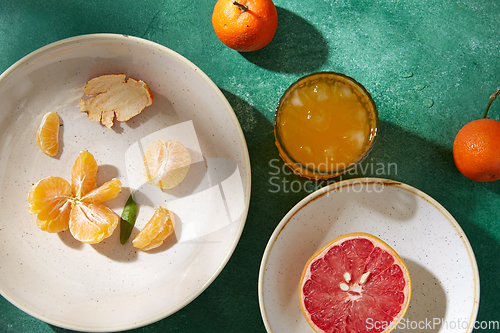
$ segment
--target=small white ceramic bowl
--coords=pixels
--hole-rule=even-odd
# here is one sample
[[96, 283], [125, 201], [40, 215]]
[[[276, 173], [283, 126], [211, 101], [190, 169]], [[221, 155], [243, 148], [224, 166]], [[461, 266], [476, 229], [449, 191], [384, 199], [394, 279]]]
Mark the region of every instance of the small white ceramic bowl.
[[[182, 308], [208, 287], [225, 266], [238, 242], [246, 219], [250, 195], [250, 162], [244, 137], [233, 110], [217, 86], [198, 68], [182, 56], [158, 44], [135, 37], [107, 34], [96, 34], [66, 39], [41, 48], [18, 61], [0, 76], [0, 98], [2, 105], [0, 116], [0, 236], [2, 243], [0, 250], [0, 292], [9, 301], [27, 313], [48, 323], [69, 329], [85, 331], [114, 331], [135, 328], [160, 320]], [[119, 178], [124, 187], [119, 197], [107, 203], [119, 216], [130, 192], [136, 191], [139, 204], [139, 213], [133, 238], [150, 218], [155, 206], [162, 204], [173, 211], [177, 221], [175, 234], [159, 249], [150, 253], [135, 251], [130, 241], [124, 245], [119, 244], [119, 227], [111, 237], [96, 245], [86, 245], [74, 240], [68, 230], [58, 234], [50, 234], [37, 229], [35, 216], [28, 214], [27, 193], [36, 181], [46, 176], [59, 176], [69, 180], [71, 166], [82, 149], [94, 154], [99, 166], [98, 185], [114, 177]], [[154, 94], [154, 104], [135, 117], [110, 129], [88, 119], [78, 106], [86, 82], [94, 76], [121, 73], [147, 83]], [[144, 184], [141, 153], [150, 141], [159, 137], [178, 140], [189, 149], [193, 162], [186, 179], [176, 188], [164, 191]], [[36, 132], [43, 116], [47, 111], [55, 111], [62, 118], [60, 153], [53, 159], [43, 154], [36, 144]]]
[[397, 251], [409, 269], [412, 287], [412, 294], [408, 310], [393, 332], [405, 332], [409, 330], [446, 333], [468, 333], [473, 330], [479, 304], [479, 275], [474, 253], [466, 236], [457, 222], [443, 206], [426, 194], [411, 186], [391, 180], [374, 178], [363, 178], [338, 182], [312, 193], [296, 205], [281, 221], [270, 238], [261, 262], [259, 278], [259, 300], [262, 317], [268, 332], [313, 332], [300, 309], [298, 286], [304, 266], [311, 255], [338, 236], [353, 232], [366, 232], [380, 238]]

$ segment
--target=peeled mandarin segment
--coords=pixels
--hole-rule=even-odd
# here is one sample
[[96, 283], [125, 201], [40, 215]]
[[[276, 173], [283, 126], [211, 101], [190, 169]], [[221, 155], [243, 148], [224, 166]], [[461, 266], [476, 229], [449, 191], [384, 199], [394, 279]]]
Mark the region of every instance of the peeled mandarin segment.
[[163, 189], [170, 189], [178, 185], [186, 176], [189, 170], [191, 162], [191, 158], [188, 150], [179, 142], [172, 140], [165, 142], [161, 139], [159, 139], [150, 144], [146, 150], [144, 157], [145, 168], [144, 172], [148, 183], [159, 187]]
[[59, 131], [60, 125], [59, 116], [54, 112], [47, 112], [44, 116], [40, 125], [37, 132], [37, 143], [40, 149], [47, 155], [53, 157], [58, 153], [59, 147]]
[[54, 207], [48, 206], [40, 212], [37, 216], [37, 226], [42, 230], [51, 233], [55, 233], [63, 231], [68, 229], [69, 225], [70, 216], [71, 208], [71, 202], [68, 200], [60, 200]]
[[66, 201], [67, 199], [72, 197], [71, 185], [64, 179], [60, 177], [50, 176], [38, 181], [31, 189], [28, 195], [29, 210], [30, 214], [34, 215], [39, 213], [47, 206], [53, 207], [61, 201]]
[[178, 185], [186, 176], [189, 170], [191, 162], [191, 158], [187, 149], [179, 142], [173, 140], [169, 140], [165, 143], [167, 154], [167, 159], [163, 163], [159, 173], [156, 175], [159, 186], [163, 189], [170, 189]]
[[50, 176], [42, 179], [33, 186], [28, 195], [29, 210], [31, 214], [37, 214], [37, 225], [41, 230], [49, 232], [59, 232], [67, 229], [69, 221], [69, 213], [71, 209], [71, 201], [72, 194], [70, 184], [62, 178]]
[[97, 188], [93, 190], [83, 197], [82, 196], [81, 201], [88, 204], [93, 203], [101, 203], [113, 199], [118, 195], [121, 190], [122, 185], [120, 180], [115, 178], [109, 181]]
[[69, 225], [70, 231], [74, 238], [82, 242], [89, 244], [95, 244], [110, 236], [118, 225], [119, 217], [110, 209], [104, 205], [100, 204], [86, 204], [80, 203], [75, 205], [71, 211]]
[[81, 112], [86, 112], [89, 119], [100, 122], [110, 129], [113, 125], [113, 121], [115, 116], [118, 121], [123, 122], [128, 120], [142, 112], [145, 108], [153, 103], [153, 98], [152, 91], [145, 82], [136, 80], [132, 78], [126, 79], [125, 73], [117, 75], [103, 75], [90, 80], [83, 91], [87, 95], [97, 95], [87, 99], [82, 98], [79, 102]]
[[175, 224], [175, 219], [173, 214], [168, 209], [158, 206], [150, 220], [137, 236], [136, 236], [132, 242], [134, 247], [144, 251], [150, 250], [161, 246], [166, 238], [173, 233]]
[[[299, 296], [302, 312], [313, 329], [317, 332], [357, 332], [366, 331], [366, 324], [370, 319], [374, 322], [396, 322], [403, 317], [408, 307], [411, 295], [411, 282], [409, 273], [404, 263], [397, 253], [381, 240], [372, 235], [361, 233], [343, 235], [334, 240], [318, 251], [308, 260], [299, 283]], [[387, 333], [395, 327], [391, 326], [376, 331]]]
[[97, 171], [98, 167], [96, 162], [92, 154], [86, 151], [82, 151], [77, 158], [72, 168], [71, 173], [71, 187], [74, 195], [79, 199], [86, 195], [96, 187], [97, 179]]
[[161, 169], [163, 165], [162, 161], [166, 161], [168, 157], [168, 152], [166, 151], [166, 147], [165, 143], [163, 139], [159, 139], [152, 142], [147, 148], [145, 152], [144, 159], [144, 174], [148, 183], [156, 186], [155, 180], [156, 176], [161, 173]]

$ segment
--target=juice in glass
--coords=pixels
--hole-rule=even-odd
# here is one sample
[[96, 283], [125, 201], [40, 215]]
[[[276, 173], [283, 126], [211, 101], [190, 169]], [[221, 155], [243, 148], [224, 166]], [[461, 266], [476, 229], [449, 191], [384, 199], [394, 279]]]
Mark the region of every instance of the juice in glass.
[[298, 80], [289, 87], [281, 98], [276, 112], [274, 125], [276, 142], [280, 155], [286, 164], [295, 172], [307, 178], [324, 179], [337, 176], [347, 171], [363, 160], [372, 148], [377, 133], [378, 121], [378, 113], [374, 102], [365, 88], [353, 79], [342, 74], [331, 72], [322, 72], [308, 75]]

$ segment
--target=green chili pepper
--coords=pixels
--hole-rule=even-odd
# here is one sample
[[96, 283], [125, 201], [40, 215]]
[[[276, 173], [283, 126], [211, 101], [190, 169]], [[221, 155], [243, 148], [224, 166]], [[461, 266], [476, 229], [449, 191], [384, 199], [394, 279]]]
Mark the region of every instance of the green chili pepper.
[[125, 244], [129, 238], [134, 227], [137, 215], [137, 204], [133, 197], [133, 193], [131, 193], [126, 203], [122, 212], [120, 226], [120, 240], [121, 244]]

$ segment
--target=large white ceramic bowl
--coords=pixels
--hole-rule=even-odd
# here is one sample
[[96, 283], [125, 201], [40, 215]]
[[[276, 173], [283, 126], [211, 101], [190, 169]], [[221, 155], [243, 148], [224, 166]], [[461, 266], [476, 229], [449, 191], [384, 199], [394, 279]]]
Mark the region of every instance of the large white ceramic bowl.
[[[404, 317], [392, 332], [413, 332], [467, 333], [473, 330], [479, 304], [479, 276], [474, 254], [466, 236], [457, 222], [442, 206], [428, 195], [409, 185], [385, 179], [367, 178], [344, 181], [330, 185], [312, 193], [300, 202], [284, 217], [270, 238], [261, 263], [259, 279], [259, 300], [262, 317], [268, 332], [313, 332], [302, 313], [299, 305], [298, 288], [303, 268], [310, 256], [336, 237], [353, 232], [367, 232], [380, 238], [397, 251], [409, 269], [412, 286], [412, 293], [409, 307]], [[366, 322], [367, 328], [377, 327], [377, 322]]]
[[[169, 316], [189, 303], [211, 284], [225, 266], [237, 244], [246, 220], [250, 195], [250, 165], [245, 139], [233, 110], [217, 86], [198, 68], [182, 56], [165, 47], [146, 40], [122, 35], [98, 34], [71, 38], [48, 45], [19, 60], [0, 76], [0, 240], [0, 291], [2, 296], [27, 313], [50, 324], [81, 331], [116, 331], [142, 326]], [[49, 234], [38, 229], [35, 217], [28, 213], [27, 194], [36, 181], [46, 176], [58, 176], [69, 179], [70, 169], [81, 150], [87, 150], [94, 155], [99, 165], [98, 185], [114, 177], [122, 181], [124, 187], [119, 197], [107, 203], [119, 216], [131, 190], [135, 192], [140, 207], [133, 238], [150, 218], [155, 205], [164, 205], [175, 213], [177, 222], [175, 232], [162, 247], [148, 253], [135, 250], [130, 242], [120, 245], [118, 227], [111, 237], [96, 245], [86, 245], [75, 240], [68, 231], [57, 234]], [[127, 122], [116, 124], [112, 130], [88, 119], [78, 106], [86, 82], [97, 75], [123, 73], [146, 82], [154, 94], [154, 104]], [[159, 138], [178, 140], [188, 148], [192, 158], [192, 164], [186, 179], [176, 188], [163, 191], [151, 185], [145, 185], [142, 170], [142, 154], [150, 141]], [[54, 158], [44, 155], [36, 144], [36, 132], [44, 114], [50, 110], [58, 113], [62, 122], [60, 152]]]

